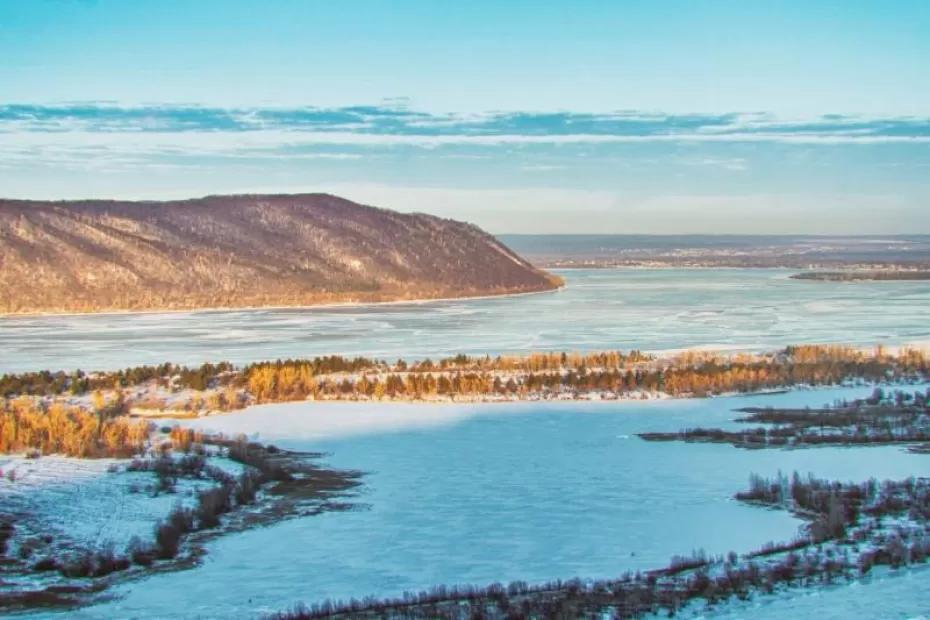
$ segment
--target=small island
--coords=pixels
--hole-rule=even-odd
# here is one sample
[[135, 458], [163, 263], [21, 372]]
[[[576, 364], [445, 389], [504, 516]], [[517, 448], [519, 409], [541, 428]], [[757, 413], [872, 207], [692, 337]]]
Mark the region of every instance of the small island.
[[840, 282], [865, 281], [905, 281], [930, 280], [930, 270], [886, 269], [888, 270], [859, 270], [837, 271], [815, 271], [803, 272], [792, 275], [791, 279], [804, 280]]

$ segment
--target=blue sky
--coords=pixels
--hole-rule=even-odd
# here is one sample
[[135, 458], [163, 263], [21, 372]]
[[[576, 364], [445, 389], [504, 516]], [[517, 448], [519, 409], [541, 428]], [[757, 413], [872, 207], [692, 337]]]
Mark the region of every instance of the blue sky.
[[474, 221], [494, 232], [930, 232], [930, 2], [350, 2], [129, 2], [46, 0], [0, 2], [0, 185], [5, 196], [44, 198], [102, 197], [171, 198], [230, 192], [332, 191], [360, 201]]

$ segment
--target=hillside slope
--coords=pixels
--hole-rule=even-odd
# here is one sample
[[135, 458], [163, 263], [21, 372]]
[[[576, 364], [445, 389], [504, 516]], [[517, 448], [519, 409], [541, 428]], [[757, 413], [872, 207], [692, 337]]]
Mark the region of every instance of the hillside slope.
[[403, 214], [358, 204], [327, 194], [218, 196], [170, 202], [81, 201], [63, 202], [0, 200], [0, 313], [59, 312], [280, 305], [308, 305], [333, 302], [364, 302], [526, 292], [553, 289], [559, 280], [529, 264], [488, 234], [473, 225], [422, 214]]

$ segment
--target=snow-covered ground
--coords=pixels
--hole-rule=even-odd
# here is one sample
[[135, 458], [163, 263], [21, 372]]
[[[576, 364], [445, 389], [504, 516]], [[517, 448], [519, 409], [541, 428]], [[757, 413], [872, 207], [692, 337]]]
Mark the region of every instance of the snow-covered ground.
[[45, 456], [40, 458], [0, 457], [0, 466], [5, 476], [0, 482], [0, 493], [5, 511], [30, 518], [16, 518], [17, 534], [13, 540], [18, 541], [26, 531], [68, 540], [70, 544], [87, 549], [100, 548], [111, 545], [118, 551], [123, 551], [134, 536], [144, 540], [152, 539], [155, 523], [179, 503], [194, 504], [196, 488], [210, 485], [209, 481], [179, 480], [175, 493], [155, 493], [156, 477], [152, 472], [126, 472], [127, 460], [103, 459], [96, 460], [54, 456]]
[[[171, 477], [167, 489], [154, 471], [134, 471], [132, 459], [85, 459], [51, 455], [34, 458], [24, 455], [4, 455], [0, 460], [0, 521], [12, 523], [13, 529], [0, 570], [0, 594], [43, 590], [51, 586], [86, 584], [86, 579], [65, 576], [58, 568], [82, 566], [91, 557], [130, 558], [134, 549], [147, 548], [154, 542], [156, 527], [177, 507], [193, 508], [198, 504], [198, 492], [218, 485], [210, 476], [199, 478], [185, 476]], [[243, 472], [244, 466], [214, 453], [209, 455], [208, 464], [236, 477]], [[51, 570], [38, 570], [45, 563]]]
[[924, 620], [930, 617], [930, 596], [927, 586], [930, 575], [930, 566], [920, 565], [903, 569], [877, 568], [868, 577], [838, 582], [834, 585], [805, 588], [785, 588], [770, 595], [756, 594], [745, 601], [731, 600], [710, 608], [702, 602], [696, 603], [679, 612], [676, 617], [705, 619], [738, 620], [749, 618], [756, 620], [776, 620], [784, 618], [816, 618], [820, 620], [877, 619]]

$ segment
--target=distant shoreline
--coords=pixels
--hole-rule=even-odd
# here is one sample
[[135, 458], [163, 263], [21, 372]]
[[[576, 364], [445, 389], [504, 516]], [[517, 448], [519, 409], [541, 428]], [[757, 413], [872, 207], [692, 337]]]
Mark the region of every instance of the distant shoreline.
[[350, 301], [324, 302], [316, 304], [225, 306], [209, 306], [185, 308], [103, 310], [99, 311], [61, 311], [45, 312], [37, 311], [15, 312], [0, 312], [0, 319], [14, 318], [44, 318], [86, 316], [110, 316], [194, 313], [214, 313], [240, 311], [275, 310], [307, 310], [341, 308], [357, 308], [399, 305], [421, 305], [445, 302], [504, 298], [554, 293], [566, 287], [564, 281], [552, 288], [496, 294], [470, 295], [431, 298], [427, 297], [381, 301]]
[[847, 264], [791, 264], [787, 263], [769, 264], [750, 263], [742, 264], [729, 262], [699, 261], [677, 263], [673, 261], [632, 259], [628, 262], [603, 261], [593, 260], [589, 262], [582, 261], [566, 263], [555, 260], [536, 260], [533, 264], [540, 269], [549, 270], [618, 270], [622, 269], [637, 270], [700, 270], [723, 269], [758, 270], [763, 271], [782, 270], [797, 271], [805, 269], [822, 270], [816, 273], [828, 273], [828, 269], [840, 273], [870, 272], [875, 273], [911, 273], [928, 271], [924, 268], [916, 269], [914, 265], [884, 264], [863, 264], [859, 265]]
[[813, 271], [803, 272], [792, 275], [790, 279], [813, 281], [844, 282], [871, 281], [925, 281], [930, 280], [930, 271], [922, 270], [915, 270], [887, 269], [885, 270], [858, 270], [836, 271]]
[[691, 270], [695, 271], [710, 270], [747, 270], [770, 271], [779, 270], [788, 271], [797, 270], [797, 267], [773, 266], [748, 266], [708, 264], [704, 265], [662, 263], [658, 264], [645, 263], [629, 264], [577, 264], [567, 265], [542, 262], [538, 264], [534, 263], [538, 268], [553, 271], [594, 270], [599, 271], [620, 270], [639, 271], [658, 270], [662, 271], [681, 270]]

